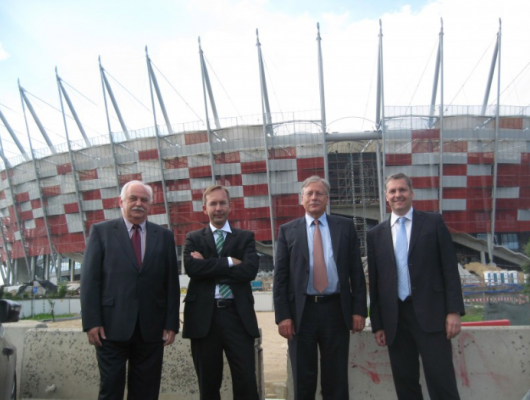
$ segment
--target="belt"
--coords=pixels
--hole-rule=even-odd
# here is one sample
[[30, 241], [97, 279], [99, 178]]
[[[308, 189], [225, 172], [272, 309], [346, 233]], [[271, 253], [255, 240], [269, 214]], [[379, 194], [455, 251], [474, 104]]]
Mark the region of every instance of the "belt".
[[311, 302], [318, 303], [322, 303], [333, 300], [334, 299], [339, 298], [339, 294], [334, 294], [330, 295], [306, 295], [307, 300]]
[[216, 308], [225, 308], [230, 307], [234, 305], [234, 300], [232, 299], [215, 299], [215, 304]]

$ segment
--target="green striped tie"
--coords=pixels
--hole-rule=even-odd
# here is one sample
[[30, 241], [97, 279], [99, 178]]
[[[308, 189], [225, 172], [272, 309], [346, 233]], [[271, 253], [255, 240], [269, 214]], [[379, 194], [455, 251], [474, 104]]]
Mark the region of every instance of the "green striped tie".
[[[220, 256], [224, 243], [224, 238], [223, 231], [219, 229], [214, 232], [217, 234], [216, 243], [216, 247], [218, 255]], [[219, 292], [222, 297], [223, 298], [227, 298], [231, 296], [232, 292], [230, 286], [227, 284], [219, 284]]]

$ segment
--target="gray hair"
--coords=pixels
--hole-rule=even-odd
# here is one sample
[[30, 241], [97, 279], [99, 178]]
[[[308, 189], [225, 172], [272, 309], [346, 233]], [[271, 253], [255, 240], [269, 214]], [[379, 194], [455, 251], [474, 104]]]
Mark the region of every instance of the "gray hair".
[[123, 187], [120, 194], [120, 197], [122, 201], [126, 201], [126, 194], [129, 187], [134, 184], [139, 184], [143, 186], [146, 190], [148, 192], [148, 196], [149, 202], [151, 202], [153, 197], [153, 192], [152, 187], [138, 180], [133, 180], [128, 182], [123, 186]]
[[408, 186], [411, 191], [413, 190], [412, 183], [411, 179], [406, 175], [403, 173], [397, 173], [395, 174], [389, 175], [385, 180], [385, 190], [386, 192], [387, 184], [392, 180], [397, 180], [404, 179], [406, 182]]
[[329, 195], [330, 191], [330, 185], [328, 181], [327, 180], [316, 175], [313, 175], [304, 180], [303, 184], [302, 182], [301, 192], [302, 196], [304, 193], [304, 189], [309, 185], [313, 183], [317, 183], [320, 182], [325, 186], [327, 193], [325, 194]]

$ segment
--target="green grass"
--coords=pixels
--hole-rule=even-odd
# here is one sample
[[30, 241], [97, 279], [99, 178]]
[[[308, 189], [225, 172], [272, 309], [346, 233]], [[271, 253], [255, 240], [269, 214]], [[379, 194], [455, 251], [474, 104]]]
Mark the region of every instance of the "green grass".
[[[37, 314], [32, 316], [21, 318], [21, 320], [37, 320], [39, 321], [44, 320], [53, 319], [52, 314], [50, 313], [43, 313], [41, 314]], [[77, 315], [78, 314], [62, 314], [60, 315], [55, 315], [55, 319], [66, 318], [73, 317]]]
[[484, 315], [484, 307], [480, 306], [472, 306], [466, 308], [466, 315], [462, 316], [461, 319], [462, 322], [472, 322], [483, 321]]

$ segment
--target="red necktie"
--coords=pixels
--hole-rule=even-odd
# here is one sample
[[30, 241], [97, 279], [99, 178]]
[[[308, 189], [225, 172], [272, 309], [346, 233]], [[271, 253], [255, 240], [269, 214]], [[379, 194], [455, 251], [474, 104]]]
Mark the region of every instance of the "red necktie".
[[320, 293], [324, 292], [328, 285], [328, 281], [326, 264], [324, 258], [324, 254], [321, 233], [319, 227], [319, 220], [314, 220], [315, 227], [313, 249], [313, 285], [316, 290]]
[[131, 240], [136, 257], [137, 258], [139, 267], [141, 268], [142, 264], [142, 260], [141, 239], [141, 227], [138, 225], [133, 225], [132, 229], [134, 231], [132, 235]]

